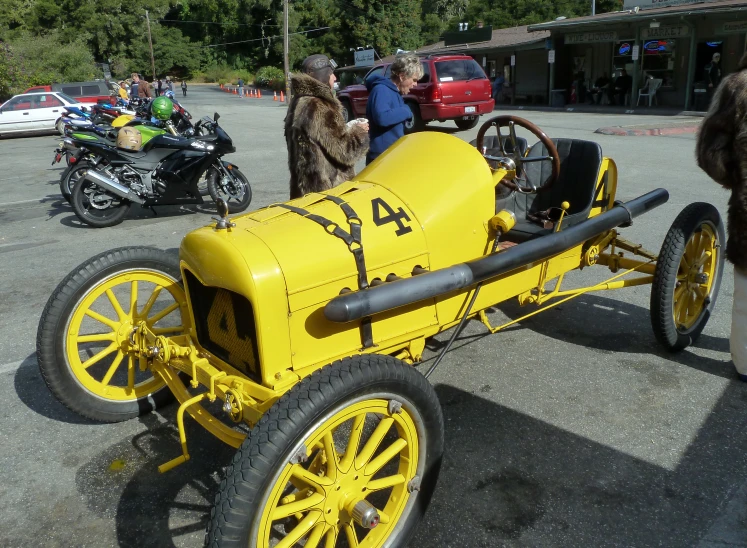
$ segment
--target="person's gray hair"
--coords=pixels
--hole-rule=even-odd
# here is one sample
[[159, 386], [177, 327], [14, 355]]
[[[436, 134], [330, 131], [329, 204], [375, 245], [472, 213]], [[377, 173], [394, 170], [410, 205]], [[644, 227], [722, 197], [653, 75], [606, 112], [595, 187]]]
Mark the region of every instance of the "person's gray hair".
[[420, 60], [416, 54], [412, 53], [403, 53], [396, 56], [391, 68], [391, 74], [406, 78], [410, 77], [417, 80], [421, 78], [423, 74]]

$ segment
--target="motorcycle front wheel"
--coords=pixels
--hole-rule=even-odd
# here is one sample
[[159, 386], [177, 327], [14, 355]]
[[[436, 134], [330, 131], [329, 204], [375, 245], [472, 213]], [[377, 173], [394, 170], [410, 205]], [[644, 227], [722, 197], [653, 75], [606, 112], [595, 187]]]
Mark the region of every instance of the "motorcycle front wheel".
[[95, 228], [101, 228], [113, 226], [122, 222], [129, 210], [131, 202], [109, 193], [105, 191], [97, 185], [82, 177], [76, 184], [73, 189], [71, 205], [79, 219], [86, 224]]
[[207, 185], [208, 191], [212, 199], [217, 202], [218, 199], [222, 199], [227, 203], [229, 212], [234, 213], [242, 212], [250, 205], [252, 197], [252, 192], [248, 180], [242, 172], [236, 167], [232, 167], [229, 171], [232, 177], [223, 176], [215, 169], [210, 169], [207, 174]]

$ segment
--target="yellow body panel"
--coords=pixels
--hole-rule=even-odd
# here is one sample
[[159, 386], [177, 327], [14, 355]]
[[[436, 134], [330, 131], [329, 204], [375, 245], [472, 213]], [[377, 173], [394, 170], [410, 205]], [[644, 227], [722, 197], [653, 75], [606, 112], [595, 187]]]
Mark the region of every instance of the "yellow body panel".
[[[346, 243], [303, 215], [276, 205], [231, 219], [236, 225], [224, 231], [211, 226], [195, 231], [184, 238], [181, 249], [182, 267], [196, 276], [202, 284], [240, 294], [251, 303], [257, 332], [258, 380], [267, 388], [278, 390], [295, 374], [303, 376], [339, 358], [365, 352], [392, 353], [411, 347], [420, 353], [424, 339], [450, 327], [461, 318], [472, 288], [376, 315], [371, 320], [374, 347], [363, 348], [360, 322], [341, 324], [328, 321], [323, 314], [324, 305], [342, 292], [358, 290], [358, 274], [354, 257]], [[403, 138], [352, 180], [324, 193], [311, 194], [288, 203], [332, 222], [348, 233], [352, 229], [341, 206], [324, 198], [328, 194], [343, 198], [360, 219], [368, 282], [384, 281], [389, 276], [409, 278], [415, 268], [435, 270], [482, 257], [490, 251], [495, 235], [489, 224], [495, 213], [495, 185], [506, 172], [493, 172], [474, 147], [452, 136], [427, 131]], [[539, 287], [582, 265], [584, 249], [578, 245], [547, 261], [525, 265], [497, 279], [485, 283], [473, 309], [474, 313]], [[609, 206], [614, 201], [617, 173], [613, 161], [604, 158], [596, 198], [601, 201], [606, 191]], [[209, 315], [213, 329], [224, 328], [223, 339], [231, 338], [235, 322], [223, 312], [227, 304], [217, 302]], [[597, 206], [590, 215], [600, 214], [604, 208]], [[192, 339], [199, 340], [193, 327]]]

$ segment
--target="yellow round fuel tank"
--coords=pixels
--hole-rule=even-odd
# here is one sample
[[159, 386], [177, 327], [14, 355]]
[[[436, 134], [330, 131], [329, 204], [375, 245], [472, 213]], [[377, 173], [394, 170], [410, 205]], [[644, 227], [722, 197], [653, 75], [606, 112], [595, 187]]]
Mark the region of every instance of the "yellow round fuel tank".
[[136, 117], [132, 115], [120, 115], [111, 122], [112, 127], [118, 128], [123, 127], [130, 121]]

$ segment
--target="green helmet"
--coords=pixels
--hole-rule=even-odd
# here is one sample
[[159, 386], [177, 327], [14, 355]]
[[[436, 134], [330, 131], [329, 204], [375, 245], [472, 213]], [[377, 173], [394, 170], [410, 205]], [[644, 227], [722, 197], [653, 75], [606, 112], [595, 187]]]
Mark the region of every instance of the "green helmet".
[[162, 96], [157, 98], [152, 102], [151, 109], [152, 115], [159, 120], [164, 121], [168, 120], [171, 117], [173, 109], [173, 103], [168, 97]]

